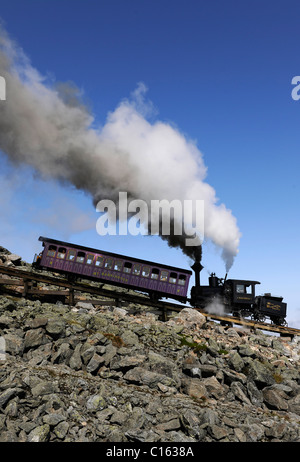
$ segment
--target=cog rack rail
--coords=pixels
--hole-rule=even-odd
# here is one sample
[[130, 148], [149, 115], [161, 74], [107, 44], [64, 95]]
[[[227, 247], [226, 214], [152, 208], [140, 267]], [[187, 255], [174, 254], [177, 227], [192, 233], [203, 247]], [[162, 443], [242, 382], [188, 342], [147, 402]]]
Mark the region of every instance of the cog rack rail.
[[[184, 308], [191, 306], [176, 303], [159, 301], [154, 303], [146, 295], [121, 291], [114, 287], [110, 289], [103, 288], [104, 284], [95, 286], [81, 281], [71, 282], [62, 277], [52, 276], [45, 274], [40, 271], [26, 270], [13, 267], [8, 267], [0, 264], [0, 273], [9, 277], [0, 277], [0, 292], [9, 294], [18, 295], [23, 297], [34, 296], [38, 297], [49, 296], [57, 297], [62, 296], [66, 298], [70, 306], [74, 305], [76, 301], [84, 301], [93, 303], [95, 305], [112, 305], [120, 306], [123, 302], [135, 303], [141, 305], [154, 307], [161, 310], [163, 320], [167, 321], [168, 311], [175, 311], [179, 312]], [[224, 324], [231, 325], [235, 324], [254, 329], [258, 329], [278, 333], [282, 336], [290, 337], [292, 338], [296, 335], [300, 335], [300, 329], [260, 322], [231, 316], [208, 313], [198, 308], [193, 308], [200, 312], [209, 319], [219, 321]], [[113, 301], [102, 300], [85, 300], [75, 297], [75, 292], [79, 292], [96, 296], [104, 297]], [[62, 288], [61, 290], [45, 289], [37, 287], [37, 283], [52, 285]], [[14, 290], [6, 286], [13, 286], [22, 290]]]

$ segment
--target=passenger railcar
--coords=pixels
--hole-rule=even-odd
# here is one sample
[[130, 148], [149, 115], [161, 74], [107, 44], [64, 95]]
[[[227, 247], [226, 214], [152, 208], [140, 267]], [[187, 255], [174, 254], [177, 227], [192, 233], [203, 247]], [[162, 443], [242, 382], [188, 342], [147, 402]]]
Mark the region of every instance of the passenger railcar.
[[190, 276], [192, 272], [188, 270], [173, 267], [100, 250], [47, 238], [42, 236], [38, 239], [43, 243], [43, 250], [39, 256], [35, 256], [34, 266], [66, 274], [70, 278], [83, 278], [90, 279], [148, 293], [153, 300], [157, 300], [163, 297], [169, 297], [186, 303]]

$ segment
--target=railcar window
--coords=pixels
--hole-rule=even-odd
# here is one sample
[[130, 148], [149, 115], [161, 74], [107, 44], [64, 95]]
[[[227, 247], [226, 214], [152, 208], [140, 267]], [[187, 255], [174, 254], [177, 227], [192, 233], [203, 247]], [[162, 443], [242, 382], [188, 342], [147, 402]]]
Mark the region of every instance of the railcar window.
[[68, 251], [67, 260], [73, 261], [75, 260], [76, 252], [75, 250], [70, 250]]
[[236, 292], [239, 293], [244, 293], [244, 285], [238, 285], [240, 284], [236, 285]]
[[252, 287], [251, 285], [241, 284], [237, 284], [236, 287], [236, 293], [249, 294], [253, 293], [252, 292]]
[[178, 284], [183, 286], [184, 284], [185, 286], [186, 280], [186, 276], [184, 275], [179, 275], [178, 282]]
[[119, 271], [121, 271], [122, 267], [122, 260], [115, 260], [114, 266], [114, 270]]
[[104, 258], [103, 256], [98, 256], [95, 263], [96, 266], [101, 267], [103, 266]]
[[253, 288], [253, 286], [251, 285], [245, 285], [245, 292], [249, 294], [252, 294]]
[[123, 271], [127, 273], [131, 273], [132, 265], [133, 264], [129, 262], [125, 262], [124, 265]]
[[57, 247], [53, 245], [50, 245], [47, 253], [47, 256], [52, 257], [54, 257], [56, 253]]
[[111, 269], [113, 266], [113, 259], [111, 258], [106, 258], [104, 267], [108, 269]]
[[140, 275], [141, 269], [141, 265], [139, 264], [135, 264], [133, 268], [133, 274], [136, 275]]
[[177, 278], [177, 273], [172, 272], [170, 273], [169, 282], [175, 284], [176, 284]]
[[82, 252], [79, 251], [77, 255], [76, 262], [79, 263], [83, 263], [85, 258], [85, 254], [86, 253]]
[[142, 276], [145, 277], [149, 277], [150, 271], [150, 267], [146, 266], [143, 266], [142, 272]]
[[159, 270], [157, 268], [153, 268], [151, 274], [151, 279], [153, 279], [157, 280], [159, 275]]
[[66, 248], [61, 247], [58, 249], [57, 258], [64, 259], [66, 256]]
[[167, 281], [169, 272], [167, 271], [163, 271], [165, 270], [161, 271], [160, 280], [163, 281]]
[[87, 255], [86, 264], [90, 265], [92, 264], [94, 259], [94, 255], [93, 254], [89, 254]]

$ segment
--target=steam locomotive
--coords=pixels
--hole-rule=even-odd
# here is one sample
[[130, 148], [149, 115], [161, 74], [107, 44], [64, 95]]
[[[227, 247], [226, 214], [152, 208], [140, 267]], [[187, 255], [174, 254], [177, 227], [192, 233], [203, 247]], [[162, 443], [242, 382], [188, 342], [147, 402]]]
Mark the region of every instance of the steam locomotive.
[[256, 321], [263, 322], [268, 317], [275, 325], [286, 325], [286, 320], [287, 304], [283, 302], [283, 298], [274, 296], [268, 293], [264, 295], [255, 296], [255, 286], [261, 283], [257, 281], [227, 279], [227, 274], [223, 280], [219, 278], [212, 272], [209, 278], [209, 285], [200, 285], [200, 273], [203, 267], [199, 261], [196, 261], [192, 267], [195, 273], [195, 285], [191, 290], [191, 297], [190, 302], [192, 306], [205, 309], [209, 303], [216, 301], [221, 302], [224, 307], [226, 312], [238, 317], [250, 317]]
[[64, 242], [44, 237], [40, 237], [44, 250], [34, 258], [33, 266], [64, 274], [69, 279], [83, 278], [148, 293], [153, 302], [163, 298], [171, 298], [184, 303], [189, 302], [194, 307], [205, 309], [207, 305], [217, 299], [224, 305], [225, 311], [235, 316], [251, 317], [255, 320], [262, 321], [267, 318], [277, 325], [285, 325], [287, 303], [283, 302], [281, 297], [275, 297], [268, 294], [261, 296], [255, 296], [255, 286], [260, 283], [256, 281], [226, 279], [219, 279], [213, 272], [209, 278], [209, 286], [200, 285], [200, 273], [203, 268], [198, 255], [192, 268], [195, 274], [195, 284], [191, 290], [190, 298], [187, 297], [190, 278], [193, 273], [189, 270], [183, 269], [91, 248]]

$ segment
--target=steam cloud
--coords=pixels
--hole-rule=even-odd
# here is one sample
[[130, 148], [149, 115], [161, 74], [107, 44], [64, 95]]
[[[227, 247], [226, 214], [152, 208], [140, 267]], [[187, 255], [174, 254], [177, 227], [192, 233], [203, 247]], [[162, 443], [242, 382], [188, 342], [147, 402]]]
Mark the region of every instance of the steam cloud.
[[[232, 213], [222, 204], [218, 205], [215, 191], [205, 180], [207, 170], [205, 166], [200, 152], [194, 142], [190, 141], [171, 125], [160, 121], [150, 122], [147, 117], [152, 108], [150, 103], [145, 102], [146, 86], [140, 83], [130, 99], [124, 99], [113, 112], [109, 113], [105, 125], [98, 128], [94, 127], [94, 118], [83, 104], [76, 86], [66, 84], [54, 86], [47, 83], [46, 78], [33, 68], [23, 51], [13, 42], [4, 29], [0, 29], [0, 75], [6, 79], [6, 101], [0, 107], [0, 148], [15, 165], [28, 164], [44, 179], [55, 179], [85, 191], [91, 195], [95, 205], [102, 199], [112, 199], [117, 205], [119, 191], [126, 191], [129, 198], [142, 199], [148, 203], [154, 199], [205, 200], [205, 237], [222, 249], [222, 255], [228, 271], [238, 251], [240, 233]], [[193, 258], [193, 248], [185, 247], [183, 236], [162, 236], [168, 240], [169, 245], [181, 247], [186, 254]]]
[[205, 307], [205, 312], [210, 313], [208, 314], [213, 314], [221, 316], [225, 314], [226, 314], [225, 306], [220, 296], [218, 295], [216, 295]]

